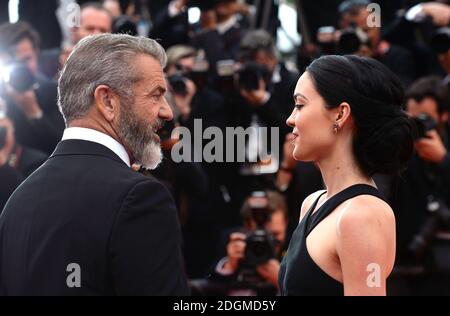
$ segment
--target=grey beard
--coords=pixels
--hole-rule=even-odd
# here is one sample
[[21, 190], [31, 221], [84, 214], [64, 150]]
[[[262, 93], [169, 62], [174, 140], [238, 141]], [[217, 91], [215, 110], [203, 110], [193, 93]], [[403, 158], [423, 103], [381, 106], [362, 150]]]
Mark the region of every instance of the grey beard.
[[152, 170], [156, 169], [162, 161], [163, 156], [162, 151], [160, 145], [153, 141], [152, 142], [146, 145], [143, 152], [142, 157], [139, 162], [144, 168]]
[[135, 114], [125, 109], [121, 111], [121, 117], [119, 129], [120, 136], [127, 145], [135, 160], [135, 163], [139, 164], [145, 168], [153, 170], [161, 163], [163, 157], [160, 143], [154, 140], [155, 132], [153, 131], [161, 128], [164, 122], [158, 118], [155, 123], [150, 126], [145, 122], [140, 120]]

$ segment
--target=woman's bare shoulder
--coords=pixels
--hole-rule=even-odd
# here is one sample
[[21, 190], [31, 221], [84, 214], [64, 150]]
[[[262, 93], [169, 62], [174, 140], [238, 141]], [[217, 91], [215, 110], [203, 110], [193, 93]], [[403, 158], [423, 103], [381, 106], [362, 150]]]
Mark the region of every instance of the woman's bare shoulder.
[[311, 194], [307, 197], [305, 199], [302, 204], [300, 214], [300, 221], [310, 208], [314, 202], [320, 195], [326, 191], [327, 190], [320, 190]]
[[345, 202], [339, 207], [337, 225], [337, 229], [338, 235], [355, 235], [360, 234], [360, 236], [379, 236], [382, 238], [395, 238], [395, 217], [392, 208], [384, 201], [379, 198], [369, 195], [362, 195], [353, 198]]

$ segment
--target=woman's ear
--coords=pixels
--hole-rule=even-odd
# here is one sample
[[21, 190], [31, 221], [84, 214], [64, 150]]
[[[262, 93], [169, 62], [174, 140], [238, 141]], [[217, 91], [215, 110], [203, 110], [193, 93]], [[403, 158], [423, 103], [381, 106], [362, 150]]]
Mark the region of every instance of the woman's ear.
[[346, 102], [342, 102], [336, 109], [337, 111], [335, 119], [335, 122], [339, 124], [340, 128], [341, 128], [347, 123], [350, 121], [351, 113], [351, 109], [350, 105]]
[[94, 92], [95, 106], [98, 111], [102, 114], [106, 121], [111, 122], [117, 117], [120, 111], [120, 100], [117, 94], [112, 91], [111, 88], [105, 85], [99, 85]]

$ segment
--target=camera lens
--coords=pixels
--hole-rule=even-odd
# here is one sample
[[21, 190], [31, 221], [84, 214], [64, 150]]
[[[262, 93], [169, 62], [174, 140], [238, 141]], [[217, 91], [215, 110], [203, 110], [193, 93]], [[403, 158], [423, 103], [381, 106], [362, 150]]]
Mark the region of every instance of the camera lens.
[[182, 76], [177, 74], [175, 75], [173, 75], [168, 78], [169, 83], [174, 93], [182, 96], [186, 96], [188, 92], [185, 80], [187, 79]]
[[428, 115], [424, 113], [422, 113], [412, 119], [415, 124], [417, 133], [416, 135], [416, 139], [426, 138], [426, 133], [431, 130], [436, 129], [437, 125], [436, 121]]
[[36, 82], [35, 76], [33, 74], [26, 65], [19, 63], [18, 64], [14, 64], [9, 67], [9, 72], [5, 79], [6, 83], [10, 85], [15, 91], [20, 92], [24, 92], [30, 90]]

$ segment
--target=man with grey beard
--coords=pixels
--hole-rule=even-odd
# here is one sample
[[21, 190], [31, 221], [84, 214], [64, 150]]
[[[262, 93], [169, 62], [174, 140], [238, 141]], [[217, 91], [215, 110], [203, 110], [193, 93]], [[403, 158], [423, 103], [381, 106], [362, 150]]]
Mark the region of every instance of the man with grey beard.
[[0, 217], [0, 295], [187, 295], [189, 291], [183, 268], [180, 243], [181, 236], [174, 202], [167, 189], [155, 180], [133, 171], [130, 166], [135, 163], [151, 169], [156, 167], [162, 159], [158, 131], [173, 115], [164, 97], [167, 88], [162, 69], [166, 61], [166, 55], [162, 47], [153, 40], [122, 35], [103, 34], [87, 37], [78, 43], [63, 69], [59, 81], [59, 106], [67, 125], [62, 140], [50, 158], [13, 193]]

